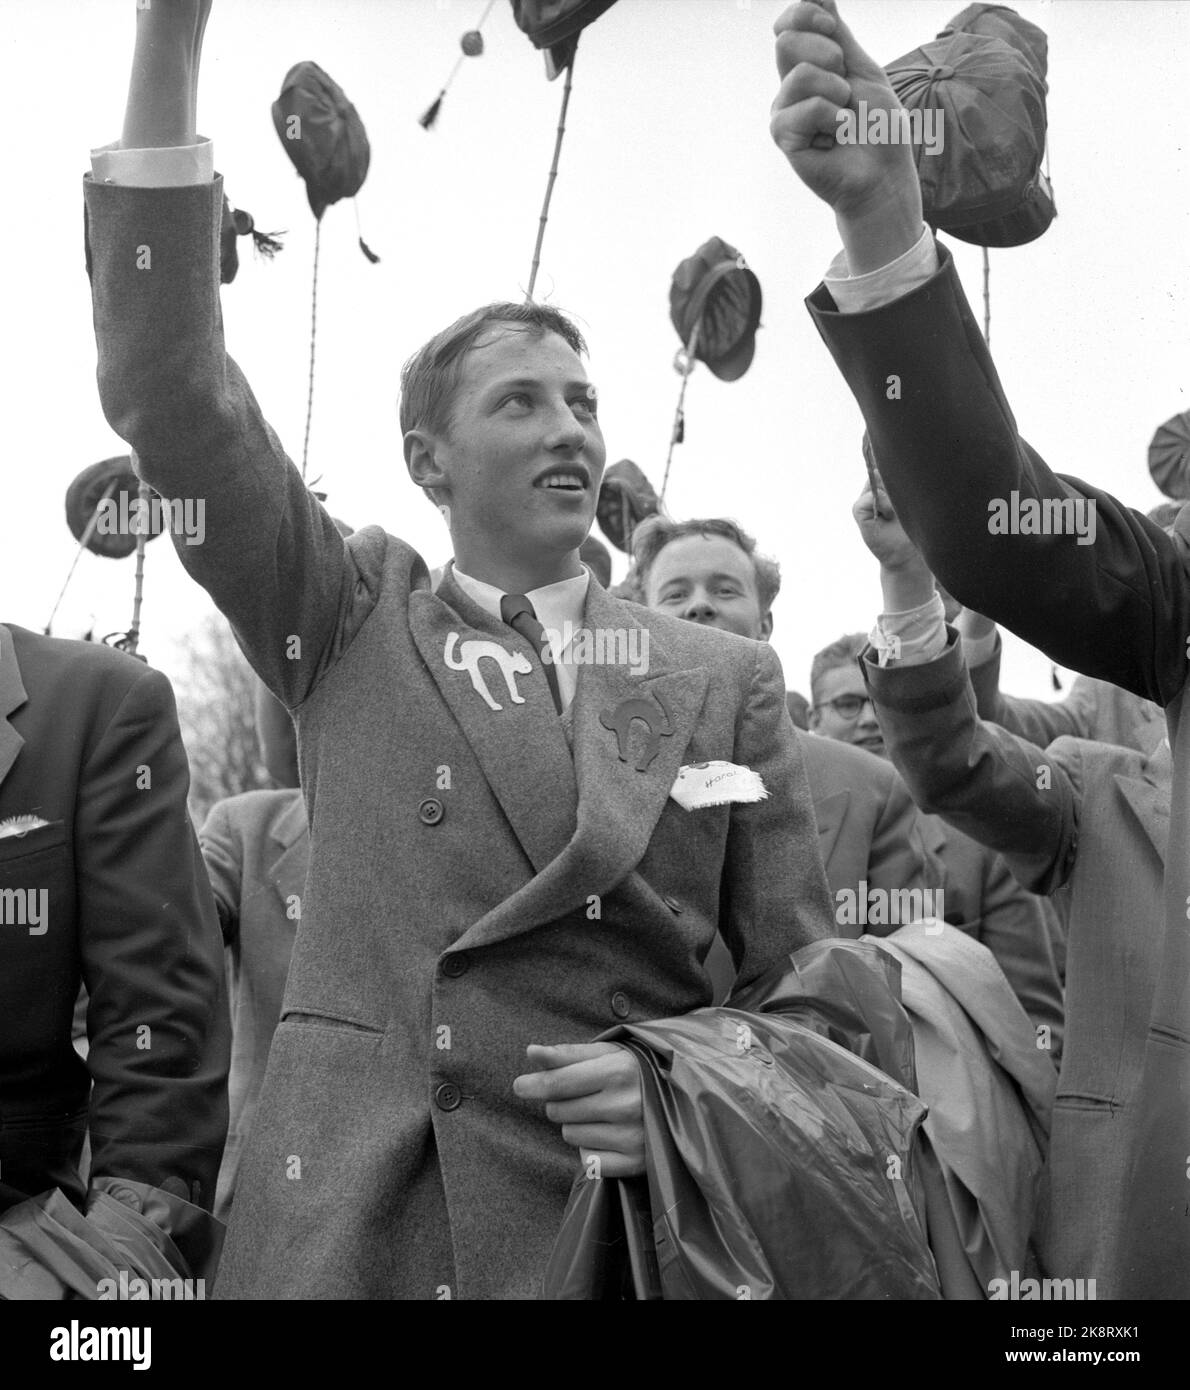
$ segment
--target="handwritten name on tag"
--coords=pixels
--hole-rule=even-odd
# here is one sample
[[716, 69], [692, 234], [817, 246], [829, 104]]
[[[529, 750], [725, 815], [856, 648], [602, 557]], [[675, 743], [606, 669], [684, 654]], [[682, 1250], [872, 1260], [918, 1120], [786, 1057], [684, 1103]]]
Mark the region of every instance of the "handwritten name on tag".
[[691, 810], [737, 802], [741, 803], [756, 802], [766, 799], [769, 795], [759, 774], [746, 767], [720, 760], [705, 763], [682, 766], [670, 794], [684, 809]]

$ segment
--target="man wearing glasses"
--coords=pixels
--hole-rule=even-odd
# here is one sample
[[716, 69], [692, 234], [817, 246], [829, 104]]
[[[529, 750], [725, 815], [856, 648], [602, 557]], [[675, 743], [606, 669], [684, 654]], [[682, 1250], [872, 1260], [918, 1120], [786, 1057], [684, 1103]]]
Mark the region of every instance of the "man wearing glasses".
[[812, 731], [840, 742], [850, 743], [880, 756], [885, 756], [884, 743], [871, 700], [867, 693], [856, 657], [866, 644], [866, 638], [857, 634], [840, 638], [815, 656], [811, 674], [812, 700], [808, 724]]

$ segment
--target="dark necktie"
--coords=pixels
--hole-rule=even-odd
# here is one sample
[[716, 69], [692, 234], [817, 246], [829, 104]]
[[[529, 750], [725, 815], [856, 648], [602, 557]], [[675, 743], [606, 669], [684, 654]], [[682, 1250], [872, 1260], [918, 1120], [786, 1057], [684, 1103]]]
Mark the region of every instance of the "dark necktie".
[[557, 712], [561, 715], [563, 707], [553, 655], [548, 646], [544, 628], [537, 618], [532, 604], [525, 595], [507, 594], [501, 598], [501, 616], [503, 620], [529, 642], [538, 656], [545, 674]]

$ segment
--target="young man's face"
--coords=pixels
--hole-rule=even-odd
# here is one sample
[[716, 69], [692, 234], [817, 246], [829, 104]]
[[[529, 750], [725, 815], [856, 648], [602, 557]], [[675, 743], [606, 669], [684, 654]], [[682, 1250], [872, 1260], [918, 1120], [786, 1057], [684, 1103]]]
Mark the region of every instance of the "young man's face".
[[656, 556], [645, 584], [645, 602], [649, 608], [681, 618], [715, 627], [755, 640], [767, 640], [772, 628], [771, 614], [761, 610], [753, 559], [727, 537], [692, 535], [671, 540]]
[[434, 441], [434, 459], [446, 478], [452, 532], [460, 567], [499, 568], [501, 563], [527, 568], [555, 566], [580, 547], [592, 525], [606, 452], [595, 410], [594, 394], [579, 356], [556, 333], [537, 334], [498, 324], [484, 333], [464, 359], [462, 380], [454, 400], [448, 432]]
[[[820, 734], [840, 741], [854, 744], [880, 756], [885, 756], [884, 741], [861, 673], [855, 664], [837, 666], [822, 675], [809, 719], [811, 729]], [[850, 719], [829, 702], [839, 700], [848, 714], [857, 701], [862, 701], [857, 718]]]

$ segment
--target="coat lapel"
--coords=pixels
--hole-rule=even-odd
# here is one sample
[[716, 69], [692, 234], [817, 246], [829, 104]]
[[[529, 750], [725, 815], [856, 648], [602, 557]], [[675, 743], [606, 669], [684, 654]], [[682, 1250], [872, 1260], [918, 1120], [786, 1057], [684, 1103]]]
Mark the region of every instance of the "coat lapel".
[[289, 894], [303, 894], [309, 858], [308, 844], [305, 838], [307, 827], [307, 816], [304, 798], [299, 791], [295, 791], [292, 801], [277, 817], [272, 826], [270, 836], [276, 855], [268, 869], [270, 879], [283, 907], [287, 910]]
[[1168, 745], [1163, 743], [1146, 762], [1145, 777], [1137, 777], [1116, 773], [1115, 780], [1137, 819], [1149, 837], [1163, 864], [1166, 862], [1169, 835], [1171, 790], [1170, 779], [1170, 754]]
[[[558, 856], [573, 834], [577, 796], [573, 760], [535, 652], [514, 630], [485, 612], [460, 589], [449, 569], [436, 592], [421, 589], [410, 596], [409, 619], [413, 638], [441, 694], [461, 728], [533, 869], [538, 872]], [[467, 642], [494, 643], [506, 652], [521, 655], [533, 669], [529, 675], [513, 673], [512, 679], [523, 703], [515, 703], [497, 661], [485, 657], [476, 664], [481, 681], [501, 709], [492, 710], [477, 689], [468, 670], [448, 666], [446, 658], [459, 662]]]
[[0, 625], [0, 784], [5, 780], [24, 744], [24, 740], [8, 720], [8, 716], [24, 705], [27, 699], [11, 634], [6, 627]]
[[820, 855], [824, 866], [829, 864], [849, 802], [850, 792], [845, 788], [838, 792], [814, 802], [814, 809], [818, 830]]
[[[643, 857], [680, 768], [707, 694], [709, 675], [705, 668], [673, 669], [654, 631], [650, 629], [648, 673], [636, 673], [626, 664], [579, 665], [574, 711], [574, 766], [577, 777], [577, 818], [572, 837], [554, 860], [530, 882], [474, 924], [455, 945], [459, 950], [494, 942], [558, 918], [582, 906], [591, 895], [604, 895], [620, 883]], [[624, 761], [618, 736], [602, 722], [627, 701], [646, 701], [658, 727], [667, 719], [671, 732], [658, 736], [656, 752], [643, 770], [639, 770], [648, 739], [646, 726], [638, 721], [629, 726]], [[584, 619], [585, 629], [617, 631], [642, 627], [628, 608], [591, 582]]]

